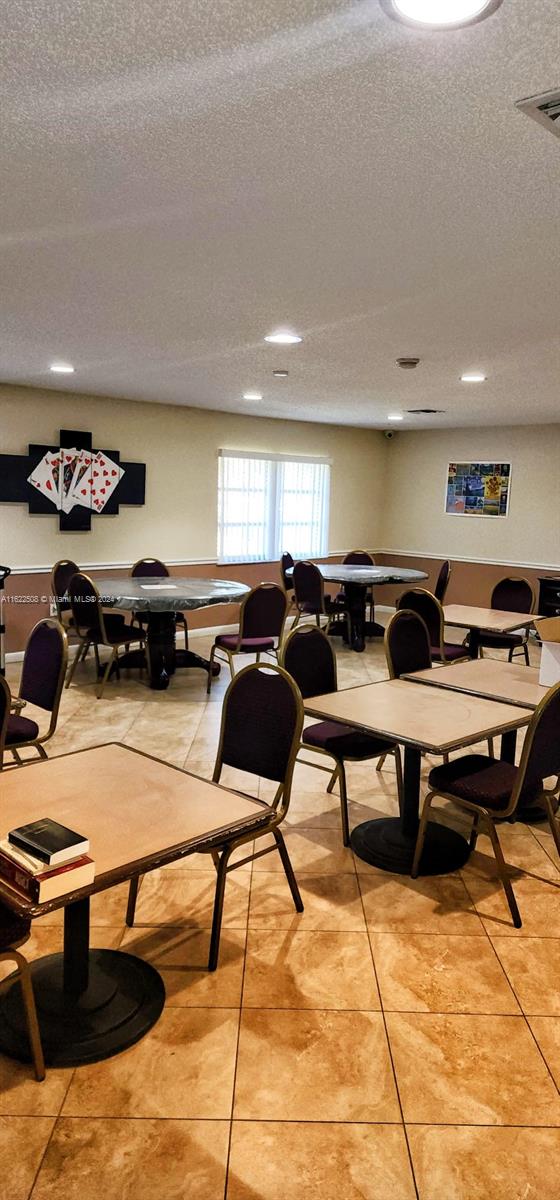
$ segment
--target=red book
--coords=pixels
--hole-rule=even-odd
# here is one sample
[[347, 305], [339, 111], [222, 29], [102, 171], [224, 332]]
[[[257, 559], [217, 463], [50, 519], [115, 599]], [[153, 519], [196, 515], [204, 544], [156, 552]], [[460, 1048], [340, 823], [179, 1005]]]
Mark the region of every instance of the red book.
[[7, 883], [26, 895], [35, 903], [42, 903], [91, 884], [95, 876], [95, 865], [92, 859], [85, 855], [69, 863], [46, 869], [38, 873], [32, 874], [26, 871], [4, 853], [0, 853], [0, 880], [5, 879]]

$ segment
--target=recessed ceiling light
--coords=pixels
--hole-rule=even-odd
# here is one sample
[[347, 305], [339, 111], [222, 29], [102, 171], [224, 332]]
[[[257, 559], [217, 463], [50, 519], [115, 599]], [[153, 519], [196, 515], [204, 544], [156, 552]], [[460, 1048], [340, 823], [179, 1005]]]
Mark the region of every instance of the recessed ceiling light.
[[482, 373], [478, 372], [469, 372], [465, 373], [460, 377], [462, 382], [473, 383], [477, 383], [486, 381], [486, 376]]
[[381, 0], [381, 5], [388, 14], [394, 18], [415, 26], [437, 29], [451, 29], [477, 22], [489, 16], [499, 8], [503, 0]]
[[288, 370], [284, 369], [275, 369], [272, 373], [274, 377], [279, 378], [287, 378], [289, 374]]
[[402, 414], [390, 413], [387, 417], [387, 421], [396, 422], [401, 421], [404, 419]]
[[255, 391], [248, 391], [242, 394], [245, 401], [260, 401], [264, 398], [261, 392]]
[[51, 372], [61, 374], [69, 374], [74, 373], [75, 368], [71, 364], [64, 362], [60, 361], [56, 361], [51, 363], [49, 368]]
[[302, 337], [287, 330], [279, 330], [277, 331], [265, 336], [264, 340], [269, 343], [281, 345], [290, 345], [300, 343], [303, 341]]

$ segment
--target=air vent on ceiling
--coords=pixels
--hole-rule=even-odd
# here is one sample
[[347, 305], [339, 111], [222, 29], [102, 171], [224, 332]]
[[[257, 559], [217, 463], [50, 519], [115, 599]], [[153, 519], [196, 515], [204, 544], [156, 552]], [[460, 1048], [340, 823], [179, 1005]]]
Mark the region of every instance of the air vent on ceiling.
[[431, 415], [444, 413], [447, 410], [439, 410], [431, 408], [418, 408], [416, 409], [407, 410], [409, 414], [420, 415]]
[[516, 102], [517, 108], [542, 125], [558, 137], [560, 137], [560, 90], [545, 93], [539, 96], [529, 97]]

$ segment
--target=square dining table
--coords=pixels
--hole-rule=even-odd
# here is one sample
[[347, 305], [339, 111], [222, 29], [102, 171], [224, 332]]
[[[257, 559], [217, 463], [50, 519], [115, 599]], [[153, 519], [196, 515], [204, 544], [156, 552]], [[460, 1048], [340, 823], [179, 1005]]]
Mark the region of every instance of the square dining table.
[[447, 626], [468, 629], [468, 651], [471, 658], [476, 659], [479, 653], [481, 633], [506, 634], [528, 629], [539, 618], [537, 614], [508, 612], [502, 610], [458, 604], [449, 604], [444, 606], [444, 621]]
[[[358, 825], [351, 833], [351, 845], [357, 856], [374, 866], [400, 874], [410, 874], [419, 822], [421, 751], [443, 754], [498, 735], [502, 736], [502, 758], [514, 762], [516, 731], [529, 723], [531, 713], [529, 709], [434, 687], [424, 687], [408, 680], [396, 679], [356, 687], [303, 700], [306, 714], [327, 721], [338, 721], [404, 745], [403, 801], [400, 816], [369, 820]], [[430, 821], [419, 874], [427, 875], [447, 873], [457, 869], [465, 863], [469, 854], [468, 842], [453, 829]]]
[[[88, 837], [96, 871], [92, 885], [38, 905], [0, 879], [0, 901], [21, 915], [35, 918], [64, 907], [64, 951], [32, 962], [31, 969], [45, 1059], [50, 1065], [69, 1066], [104, 1059], [134, 1044], [157, 1022], [166, 999], [163, 981], [155, 968], [132, 954], [89, 947], [90, 896], [191, 854], [202, 846], [219, 846], [226, 836], [257, 827], [268, 819], [271, 810], [265, 803], [200, 778], [126, 746], [114, 743], [1, 772], [1, 837], [14, 828], [47, 816]], [[12, 976], [0, 986], [0, 1051], [22, 1061], [30, 1060], [19, 978]]]

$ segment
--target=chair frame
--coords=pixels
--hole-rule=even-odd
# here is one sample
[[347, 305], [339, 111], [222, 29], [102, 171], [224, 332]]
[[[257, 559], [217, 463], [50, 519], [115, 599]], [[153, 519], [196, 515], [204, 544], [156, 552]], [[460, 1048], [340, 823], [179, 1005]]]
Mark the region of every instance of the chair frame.
[[256, 663], [260, 662], [262, 653], [272, 655], [278, 660], [280, 646], [282, 642], [289, 606], [289, 599], [285, 590], [276, 583], [268, 581], [264, 581], [251, 589], [244, 597], [240, 604], [239, 619], [239, 625], [237, 637], [237, 646], [232, 650], [226, 647], [213, 643], [210, 654], [207, 685], [207, 694], [210, 694], [213, 680], [213, 666], [216, 659], [227, 663], [232, 681], [235, 675], [234, 666], [234, 659], [237, 654], [244, 653], [253, 653], [249, 651], [240, 650], [243, 640], [243, 626], [245, 606], [252, 596], [258, 591], [264, 588], [268, 590], [273, 588], [284, 593], [285, 601], [285, 609], [276, 648], [272, 647], [268, 650], [256, 651]]
[[[400, 809], [403, 802], [403, 780], [400, 747], [396, 743], [393, 750], [380, 751], [379, 755], [360, 757], [346, 756], [339, 758], [334, 752], [307, 744], [302, 740], [298, 749], [298, 763], [329, 773], [331, 777], [326, 790], [331, 795], [338, 780], [340, 801], [343, 845], [348, 846], [350, 842], [347, 781], [345, 767], [345, 762], [361, 762], [378, 760], [377, 771], [389, 755], [394, 756], [397, 781], [397, 789]], [[280, 659], [281, 666], [286, 670], [285, 663], [286, 652], [294, 635], [309, 632], [317, 633], [317, 626], [308, 624], [298, 629], [294, 626], [283, 643]], [[331, 759], [335, 764], [335, 768], [299, 757], [300, 751], [319, 755]], [[333, 659], [333, 663], [335, 691], [337, 691], [337, 664], [335, 655], [325, 630], [319, 628], [320, 634], [325, 638]]]
[[[165, 577], [171, 578], [169, 570], [164, 562], [154, 557], [144, 556], [133, 564], [131, 568], [131, 574], [134, 578], [136, 570], [144, 563], [156, 563], [162, 566], [165, 570]], [[179, 611], [175, 611], [175, 619], [176, 625], [182, 625], [185, 639], [185, 648], [188, 648], [188, 629], [187, 620], [183, 612]], [[147, 624], [147, 614], [140, 612], [133, 612], [133, 619], [139, 623], [143, 629], [145, 621]]]
[[[362, 549], [353, 549], [346, 554], [342, 561], [342, 565], [352, 565], [349, 560], [355, 555], [366, 555], [369, 559], [372, 566], [376, 565], [374, 556], [370, 551]], [[369, 607], [369, 621], [374, 624], [375, 608], [375, 599], [372, 585], [366, 592], [366, 607]]]
[[[522, 641], [519, 646], [510, 646], [508, 656], [508, 662], [512, 662], [514, 657], [523, 655], [527, 666], [530, 666], [529, 649], [529, 630], [527, 629], [521, 635]], [[527, 611], [532, 614], [535, 610], [536, 599], [535, 590], [529, 579], [525, 577], [514, 577], [508, 576], [501, 579], [495, 584], [492, 590], [491, 605], [494, 592], [499, 585], [506, 582], [525, 583], [530, 589], [532, 596], [531, 608]], [[479, 657], [484, 658], [484, 645], [480, 643], [479, 650]], [[505, 644], [503, 648], [507, 650], [507, 638], [513, 635], [503, 634]], [[483, 640], [485, 631], [481, 632], [481, 640]], [[486, 649], [498, 649], [498, 647], [486, 647]], [[489, 635], [497, 637], [500, 635]], [[496, 610], [499, 611], [508, 611], [506, 610]]]
[[[499, 877], [507, 900], [515, 928], [521, 928], [522, 922], [496, 828], [496, 822], [506, 820], [514, 815], [522, 792], [535, 733], [542, 715], [550, 703], [560, 692], [560, 682], [550, 689], [540, 702], [533, 715], [526, 734], [515, 784], [507, 806], [498, 810], [488, 808], [460, 798], [453, 794], [436, 788], [429, 791], [423, 805], [411, 873], [412, 878], [417, 878], [430, 809], [434, 799], [440, 797], [474, 816], [469, 843], [470, 852], [475, 849], [481, 821], [486, 828], [491, 841]], [[558, 775], [553, 789], [543, 789], [539, 797], [544, 801], [548, 820], [557, 851], [560, 858], [560, 834], [553, 805], [560, 789], [560, 775]]]
[[[450, 664], [450, 660], [446, 659], [444, 651], [445, 638], [444, 635], [445, 619], [443, 606], [434, 594], [425, 588], [410, 588], [402, 595], [413, 594], [428, 596], [433, 600], [439, 611], [439, 643], [440, 661], [442, 665]], [[468, 661], [470, 657], [465, 647], [465, 654], [452, 660], [454, 662]], [[399, 607], [397, 611], [400, 611], [402, 596], [399, 600]], [[412, 609], [408, 611], [416, 611]]]
[[[61, 697], [68, 665], [68, 637], [66, 629], [62, 622], [53, 618], [45, 618], [35, 624], [29, 635], [24, 656], [24, 663], [27, 647], [35, 631], [41, 626], [47, 626], [56, 630], [60, 637], [62, 645], [61, 663], [49, 725], [46, 731], [33, 739], [24, 739], [20, 742], [12, 743], [8, 745], [0, 745], [0, 770], [4, 767], [2, 750], [8, 750], [13, 755], [15, 762], [8, 765], [8, 769], [17, 766], [25, 765], [29, 760], [20, 758], [19, 750], [30, 748], [36, 749], [40, 759], [45, 760], [49, 758], [44, 748], [44, 743], [52, 737], [56, 730]], [[21, 681], [17, 699], [20, 703], [19, 707], [23, 707], [26, 702], [21, 696]]]
[[[305, 610], [299, 606], [294, 584], [294, 601], [296, 609], [296, 616], [290, 629], [294, 630], [298, 625], [303, 617], [307, 622], [310, 617], [315, 616], [315, 623], [317, 628], [322, 629], [328, 636], [331, 626], [341, 615], [341, 611], [333, 611], [329, 614], [326, 609], [325, 604], [325, 600], [324, 579], [316, 563], [311, 560], [298, 560], [314, 567], [317, 569], [320, 581], [321, 597], [321, 609], [315, 614], [305, 612]], [[348, 641], [351, 645], [351, 638], [352, 634], [350, 617], [349, 613], [345, 611], [348, 633]], [[321, 616], [326, 616], [326, 624], [321, 627]]]
[[30, 935], [28, 931], [24, 936], [13, 943], [9, 948], [0, 950], [0, 962], [7, 961], [15, 962], [20, 979], [21, 991], [25, 1012], [31, 1055], [36, 1079], [39, 1083], [45, 1079], [45, 1065], [29, 963], [25, 956], [19, 953], [19, 948], [29, 940]]
[[441, 605], [443, 605], [446, 594], [449, 587], [449, 584], [453, 570], [453, 567], [450, 560], [444, 560], [438, 573], [435, 586], [437, 586], [441, 572], [447, 563], [448, 571], [447, 577], [443, 591], [443, 595], [441, 598], [437, 596], [434, 587], [434, 595]]
[[[101, 640], [97, 641], [90, 636], [90, 629], [83, 626], [76, 625], [76, 630], [80, 639], [77, 651], [70, 668], [64, 688], [68, 689], [72, 681], [79, 661], [84, 659], [90, 646], [93, 644], [98, 677], [96, 692], [97, 699], [101, 699], [112, 668], [115, 664], [117, 678], [120, 678], [118, 651], [119, 647], [124, 646], [128, 649], [130, 644], [137, 641], [144, 649], [149, 666], [149, 646], [147, 640], [147, 633], [143, 630], [130, 637], [130, 629], [123, 624], [123, 637], [116, 642], [110, 641], [107, 636], [104, 620], [104, 615], [99, 592], [93, 580], [84, 572], [79, 572], [92, 588], [97, 600], [95, 607], [98, 627], [101, 634]], [[102, 675], [99, 654], [99, 645], [105, 645], [112, 651]]]
[[[266, 670], [280, 675], [289, 683], [296, 705], [296, 723], [284, 781], [279, 784], [271, 804], [256, 800], [263, 808], [263, 824], [257, 828], [253, 825], [246, 833], [238, 832], [221, 844], [198, 848], [198, 852], [211, 854], [217, 875], [208, 964], [208, 971], [215, 971], [218, 965], [219, 949], [226, 881], [232, 871], [274, 851], [279, 852], [296, 910], [303, 913], [304, 906], [283, 835], [278, 827], [284, 819], [289, 809], [295, 764], [299, 748], [304, 718], [303, 700], [297, 686], [286, 670], [277, 664], [251, 663], [232, 677], [223, 702], [219, 743], [212, 778], [213, 782], [219, 784], [223, 766], [223, 746], [226, 726], [228, 701], [232, 690], [247, 673], [257, 670]], [[232, 863], [230, 859], [236, 849], [271, 833], [275, 843]], [[140, 877], [136, 876], [130, 883], [126, 922], [129, 927], [133, 926]]]

